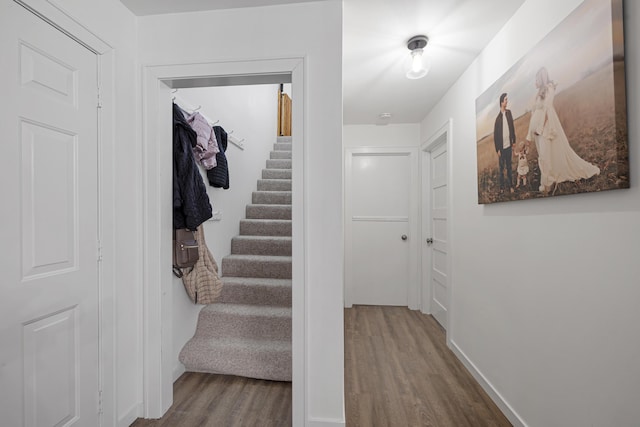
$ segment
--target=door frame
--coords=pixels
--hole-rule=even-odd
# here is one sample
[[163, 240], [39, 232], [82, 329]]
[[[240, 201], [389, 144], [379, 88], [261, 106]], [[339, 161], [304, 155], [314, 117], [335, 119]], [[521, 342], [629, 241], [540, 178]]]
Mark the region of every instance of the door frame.
[[304, 79], [305, 57], [270, 59], [252, 59], [233, 61], [213, 61], [204, 63], [152, 64], [142, 66], [142, 107], [143, 143], [142, 169], [144, 187], [143, 192], [143, 216], [145, 220], [143, 234], [143, 410], [145, 418], [160, 418], [173, 403], [173, 361], [169, 360], [172, 354], [172, 287], [171, 255], [172, 205], [171, 182], [172, 144], [171, 119], [171, 88], [196, 80], [199, 86], [206, 86], [203, 82], [234, 78], [267, 79], [274, 76], [289, 75], [296, 104], [292, 116], [293, 140], [292, 163], [293, 167], [292, 184], [292, 254], [292, 370], [292, 404], [294, 425], [303, 425], [307, 415], [306, 364], [307, 346], [306, 327], [308, 323], [306, 266], [307, 262], [307, 242], [305, 237], [308, 223], [304, 204], [307, 185], [305, 166], [309, 161], [306, 156]]
[[411, 163], [409, 195], [409, 246], [409, 282], [407, 286], [407, 306], [414, 311], [419, 308], [420, 301], [419, 258], [418, 239], [411, 236], [420, 236], [419, 229], [419, 211], [417, 191], [419, 187], [418, 182], [419, 177], [418, 158], [418, 147], [355, 147], [345, 149], [345, 174], [344, 178], [345, 186], [343, 205], [344, 205], [344, 242], [345, 252], [344, 275], [345, 279], [344, 294], [344, 305], [347, 309], [353, 306], [353, 299], [350, 293], [350, 285], [352, 281], [352, 239], [353, 233], [351, 223], [352, 212], [349, 200], [352, 190], [353, 157], [358, 154], [385, 155], [391, 155], [408, 156]]
[[[453, 308], [452, 299], [453, 294], [452, 265], [453, 241], [452, 210], [452, 158], [451, 154], [453, 119], [449, 119], [422, 143], [420, 148], [421, 154], [420, 168], [421, 176], [420, 185], [421, 233], [420, 256], [421, 262], [421, 295], [420, 308], [423, 313], [432, 314], [431, 301], [431, 295], [433, 291], [430, 278], [431, 250], [424, 247], [425, 238], [430, 237], [431, 231], [430, 193], [431, 191], [430, 168], [431, 152], [443, 144], [446, 146], [447, 156], [447, 199], [448, 203], [447, 220], [447, 255], [446, 259], [447, 271], [447, 294], [448, 304], [446, 317], [447, 321], [446, 335], [447, 345], [450, 346], [453, 326], [451, 321]], [[427, 197], [425, 190], [429, 192]]]
[[98, 247], [99, 251], [98, 274], [98, 338], [99, 364], [98, 368], [100, 401], [100, 425], [115, 425], [117, 420], [115, 387], [116, 367], [113, 353], [116, 345], [115, 286], [115, 194], [114, 178], [115, 140], [113, 129], [115, 121], [115, 97], [114, 50], [110, 44], [96, 35], [62, 8], [57, 0], [12, 0], [40, 18], [45, 23], [59, 30], [96, 55], [98, 75], [98, 82], [101, 107], [97, 109], [97, 150], [98, 208]]

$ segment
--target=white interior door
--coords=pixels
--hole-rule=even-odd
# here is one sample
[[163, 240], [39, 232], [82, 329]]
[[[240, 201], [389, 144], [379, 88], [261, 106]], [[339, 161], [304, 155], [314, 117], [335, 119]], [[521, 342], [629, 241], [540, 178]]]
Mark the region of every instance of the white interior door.
[[433, 148], [423, 152], [423, 168], [424, 174], [423, 191], [423, 210], [425, 217], [425, 222], [423, 238], [423, 277], [426, 282], [424, 287], [427, 291], [429, 311], [446, 330], [447, 326], [447, 313], [449, 305], [448, 274], [448, 204], [448, 162], [446, 136], [442, 136], [443, 142], [438, 144]]
[[408, 306], [412, 294], [411, 283], [415, 280], [412, 256], [417, 251], [414, 246], [417, 241], [414, 226], [413, 209], [411, 197], [413, 174], [413, 158], [411, 153], [403, 152], [363, 152], [349, 154], [349, 159], [346, 192], [346, 213], [347, 217], [346, 238], [346, 278], [345, 291], [346, 305], [359, 304]]
[[3, 276], [0, 285], [0, 424], [8, 426], [99, 426], [98, 406], [99, 344], [98, 324], [97, 162], [97, 56], [11, 0], [2, 0], [0, 4], [0, 53], [2, 57], [0, 72], [4, 95], [1, 114], [0, 173], [2, 209], [0, 224], [3, 245], [0, 249]]

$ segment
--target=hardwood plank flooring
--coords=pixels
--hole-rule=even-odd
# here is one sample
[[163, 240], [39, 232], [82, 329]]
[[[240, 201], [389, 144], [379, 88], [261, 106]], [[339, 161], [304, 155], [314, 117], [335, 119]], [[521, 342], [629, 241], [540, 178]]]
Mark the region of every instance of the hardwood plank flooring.
[[[347, 427], [412, 427], [423, 426], [446, 427], [497, 427], [512, 426], [462, 364], [446, 346], [444, 331], [432, 317], [401, 307], [356, 306], [344, 310], [345, 322], [345, 407]], [[163, 418], [158, 420], [137, 420], [132, 427], [198, 427], [202, 426], [231, 427], [239, 426], [280, 427], [291, 426], [291, 383], [266, 381], [231, 376], [186, 372], [174, 384], [174, 404]]]
[[287, 382], [266, 381], [226, 375], [186, 372], [174, 384], [174, 403], [166, 414], [161, 419], [155, 420], [138, 419], [131, 427], [199, 427], [204, 426], [213, 427], [257, 426], [274, 427], [292, 426], [291, 383]]
[[355, 306], [345, 310], [345, 401], [346, 423], [347, 427], [417, 426], [454, 427], [511, 426], [510, 423], [453, 353], [447, 348], [444, 331], [433, 317], [401, 307]]

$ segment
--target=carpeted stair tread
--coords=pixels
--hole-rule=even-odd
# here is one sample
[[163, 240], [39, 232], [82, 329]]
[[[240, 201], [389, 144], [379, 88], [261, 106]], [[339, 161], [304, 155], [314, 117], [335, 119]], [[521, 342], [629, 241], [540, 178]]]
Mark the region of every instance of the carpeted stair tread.
[[200, 312], [200, 316], [205, 317], [210, 316], [214, 316], [222, 314], [240, 316], [269, 317], [283, 319], [290, 321], [291, 317], [291, 307], [276, 307], [245, 304], [214, 303], [204, 306]]
[[276, 256], [254, 255], [241, 255], [233, 254], [222, 258], [222, 272], [225, 276], [248, 277], [257, 277], [278, 278], [291, 279], [291, 256]]
[[262, 169], [262, 179], [292, 179], [292, 169]]
[[251, 204], [246, 206], [246, 213], [245, 215], [247, 219], [272, 219], [291, 220], [292, 216], [292, 208], [290, 204], [283, 205], [271, 204]]
[[269, 159], [266, 161], [266, 165], [267, 169], [291, 169], [292, 165], [292, 160], [284, 159]]
[[200, 312], [195, 337], [221, 337], [257, 339], [288, 339], [291, 335], [291, 307], [277, 307], [262, 305], [215, 303], [204, 307]]
[[252, 194], [252, 204], [271, 204], [282, 205], [291, 204], [292, 195], [292, 191], [254, 191]]
[[240, 304], [269, 305], [283, 307], [291, 307], [291, 289], [292, 281], [289, 279], [283, 279], [223, 276], [221, 279], [224, 285], [219, 299], [219, 303]]
[[273, 147], [274, 151], [292, 151], [292, 143], [288, 142], [276, 142]]
[[257, 191], [291, 191], [292, 187], [292, 183], [291, 179], [259, 179], [257, 185]]
[[281, 236], [244, 236], [235, 236], [231, 242], [231, 253], [234, 254], [261, 255], [278, 255], [291, 256], [292, 241], [291, 237]]
[[233, 375], [276, 381], [291, 381], [291, 340], [269, 340], [233, 339], [229, 338], [219, 339], [193, 337], [181, 351], [179, 359], [184, 364], [188, 371], [213, 373]]
[[292, 220], [268, 219], [244, 219], [240, 221], [240, 235], [249, 235], [254, 236], [258, 235], [271, 236], [291, 236], [292, 232]]
[[270, 159], [292, 159], [292, 152], [290, 151], [282, 151], [279, 150], [275, 151], [271, 151], [270, 154]]

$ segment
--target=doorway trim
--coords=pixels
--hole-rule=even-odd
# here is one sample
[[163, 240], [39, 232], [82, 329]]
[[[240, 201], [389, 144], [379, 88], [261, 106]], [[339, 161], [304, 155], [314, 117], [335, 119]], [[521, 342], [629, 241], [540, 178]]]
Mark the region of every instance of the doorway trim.
[[308, 162], [306, 155], [304, 82], [305, 78], [305, 57], [230, 61], [213, 61], [204, 63], [162, 64], [142, 66], [142, 90], [143, 158], [142, 162], [143, 196], [143, 307], [143, 401], [145, 418], [160, 418], [173, 403], [172, 318], [172, 280], [171, 257], [172, 203], [171, 191], [172, 171], [171, 88], [199, 78], [211, 81], [224, 77], [253, 76], [258, 80], [273, 75], [291, 75], [292, 92], [296, 105], [292, 116], [293, 138], [292, 163], [292, 284], [292, 407], [293, 425], [305, 425], [307, 403], [306, 358], [307, 351], [306, 330], [308, 311], [306, 307], [307, 283], [305, 273], [307, 254], [305, 237], [307, 225], [304, 196], [307, 185], [305, 167]]
[[430, 220], [430, 198], [425, 195], [426, 190], [430, 192], [429, 166], [425, 166], [424, 158], [425, 154], [429, 154], [436, 148], [444, 144], [448, 153], [447, 162], [447, 242], [448, 246], [446, 259], [447, 271], [447, 296], [448, 304], [446, 318], [447, 325], [446, 332], [447, 345], [451, 348], [452, 332], [453, 326], [451, 321], [453, 308], [452, 299], [453, 294], [452, 259], [453, 249], [452, 203], [452, 158], [451, 154], [453, 121], [451, 117], [427, 139], [421, 145], [420, 151], [422, 155], [420, 163], [421, 181], [420, 189], [421, 229], [421, 276], [420, 280], [421, 286], [420, 308], [423, 313], [431, 314], [430, 300], [432, 290], [431, 281], [427, 280], [429, 273], [429, 268], [425, 268], [425, 251], [424, 240], [431, 227]]

